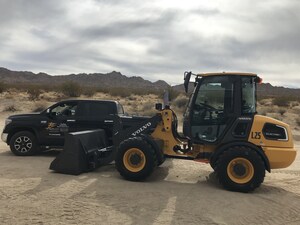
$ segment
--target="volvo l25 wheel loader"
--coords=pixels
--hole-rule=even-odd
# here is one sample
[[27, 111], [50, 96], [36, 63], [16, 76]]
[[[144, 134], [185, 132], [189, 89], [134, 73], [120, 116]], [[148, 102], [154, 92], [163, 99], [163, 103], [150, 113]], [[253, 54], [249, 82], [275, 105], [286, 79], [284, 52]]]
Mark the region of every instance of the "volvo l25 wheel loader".
[[209, 73], [196, 75], [186, 71], [184, 78], [184, 85], [187, 93], [191, 76], [195, 76], [194, 89], [191, 95], [184, 116], [183, 137], [177, 133], [177, 116], [168, 105], [157, 104], [155, 109], [159, 110], [156, 115], [136, 126], [124, 130], [117, 117], [114, 121], [115, 125], [113, 141], [113, 146], [103, 146], [85, 158], [87, 165], [95, 165], [103, 152], [111, 152], [111, 159], [115, 159], [116, 168], [125, 179], [137, 181], [147, 178], [157, 166], [163, 163], [166, 157], [184, 159], [210, 163], [220, 182], [226, 189], [234, 191], [249, 192], [260, 186], [264, 179], [266, 170], [271, 173], [271, 169], [284, 168], [289, 166], [295, 159], [296, 155], [290, 127], [283, 122], [256, 114], [256, 84], [262, 81], [256, 74], [246, 73]]

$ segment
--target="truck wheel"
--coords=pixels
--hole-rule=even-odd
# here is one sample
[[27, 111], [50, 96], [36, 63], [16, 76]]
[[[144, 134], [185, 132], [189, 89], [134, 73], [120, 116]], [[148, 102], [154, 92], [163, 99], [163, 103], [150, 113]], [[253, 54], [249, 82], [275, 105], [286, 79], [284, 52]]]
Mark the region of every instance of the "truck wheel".
[[217, 174], [220, 183], [227, 189], [232, 191], [247, 192], [252, 191], [256, 188], [260, 186], [264, 179], [265, 175], [265, 167], [263, 161], [256, 151], [250, 148], [242, 146], [235, 146], [225, 151], [218, 159], [215, 166], [215, 170]]
[[141, 137], [133, 137], [135, 138], [130, 138], [122, 142], [119, 147], [117, 152], [116, 159], [116, 167], [119, 172], [121, 176], [128, 180], [137, 181], [142, 180], [148, 177], [152, 173], [154, 169], [157, 165], [157, 159], [155, 151], [149, 143]]
[[38, 151], [39, 147], [37, 144], [37, 142], [36, 138], [34, 134], [28, 131], [20, 131], [22, 132], [17, 132], [17, 133], [13, 135], [10, 141], [10, 148], [13, 153], [18, 156], [29, 156], [34, 154]]

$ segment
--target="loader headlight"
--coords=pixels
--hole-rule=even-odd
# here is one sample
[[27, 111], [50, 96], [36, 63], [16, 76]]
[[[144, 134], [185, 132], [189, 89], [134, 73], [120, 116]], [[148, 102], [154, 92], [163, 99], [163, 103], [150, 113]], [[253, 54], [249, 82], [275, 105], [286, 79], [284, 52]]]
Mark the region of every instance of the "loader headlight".
[[11, 123], [13, 121], [11, 119], [7, 118], [5, 121], [5, 126]]

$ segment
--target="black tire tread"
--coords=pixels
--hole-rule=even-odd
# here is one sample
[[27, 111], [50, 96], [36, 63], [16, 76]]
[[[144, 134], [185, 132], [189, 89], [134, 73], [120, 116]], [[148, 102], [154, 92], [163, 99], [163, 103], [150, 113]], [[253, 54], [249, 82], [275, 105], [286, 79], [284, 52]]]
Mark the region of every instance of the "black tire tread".
[[[134, 137], [123, 141], [119, 146], [118, 151], [116, 157], [116, 167], [121, 176], [128, 180], [135, 181], [140, 181], [145, 179], [152, 174], [152, 173], [157, 166], [158, 164], [157, 157], [155, 151], [149, 143], [141, 137]], [[139, 172], [135, 173], [128, 171], [125, 167], [123, 163], [123, 156], [126, 151], [126, 149], [132, 148], [133, 147], [137, 147], [141, 149], [144, 153], [146, 157], [150, 157], [152, 158], [146, 160], [146, 164], [145, 169]]]
[[[30, 156], [34, 155], [38, 152], [40, 148], [39, 148], [35, 134], [29, 131], [20, 131], [16, 133], [15, 133], [10, 140], [9, 145], [10, 145], [10, 149], [12, 152], [13, 153], [18, 156]], [[13, 145], [15, 140], [16, 139], [20, 136], [27, 136], [31, 139], [32, 143], [32, 147], [31, 151], [24, 153], [22, 153], [16, 150]]]
[[[215, 170], [220, 184], [224, 186], [228, 190], [233, 191], [244, 192], [248, 192], [252, 191], [257, 188], [263, 183], [265, 175], [265, 165], [263, 160], [259, 154], [253, 149], [249, 147], [245, 146], [233, 146], [228, 149], [221, 154], [218, 158], [215, 164]], [[253, 179], [246, 184], [237, 184], [230, 180], [230, 179], [227, 175], [227, 169], [225, 171], [225, 167], [227, 168], [227, 165], [222, 164], [232, 158], [233, 160], [233, 156], [244, 157], [251, 161], [251, 163], [254, 163], [254, 175]]]

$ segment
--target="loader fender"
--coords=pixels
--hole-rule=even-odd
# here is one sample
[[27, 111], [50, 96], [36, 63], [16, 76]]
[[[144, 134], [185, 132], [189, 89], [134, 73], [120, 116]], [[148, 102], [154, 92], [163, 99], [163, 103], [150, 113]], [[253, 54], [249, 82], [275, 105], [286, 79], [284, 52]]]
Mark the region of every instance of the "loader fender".
[[234, 146], [245, 146], [250, 148], [256, 151], [262, 158], [264, 162], [265, 168], [268, 172], [271, 172], [270, 165], [269, 161], [266, 155], [263, 150], [255, 145], [252, 144], [247, 142], [232, 142], [221, 146], [214, 152], [210, 159], [210, 164], [213, 169], [219, 157], [226, 149], [227, 149]]
[[165, 160], [165, 157], [163, 151], [163, 141], [159, 139], [153, 139], [151, 136], [144, 134], [142, 135], [141, 135], [144, 139], [145, 140], [150, 144], [155, 151], [156, 155], [157, 155], [158, 165], [158, 166], [162, 164]]

